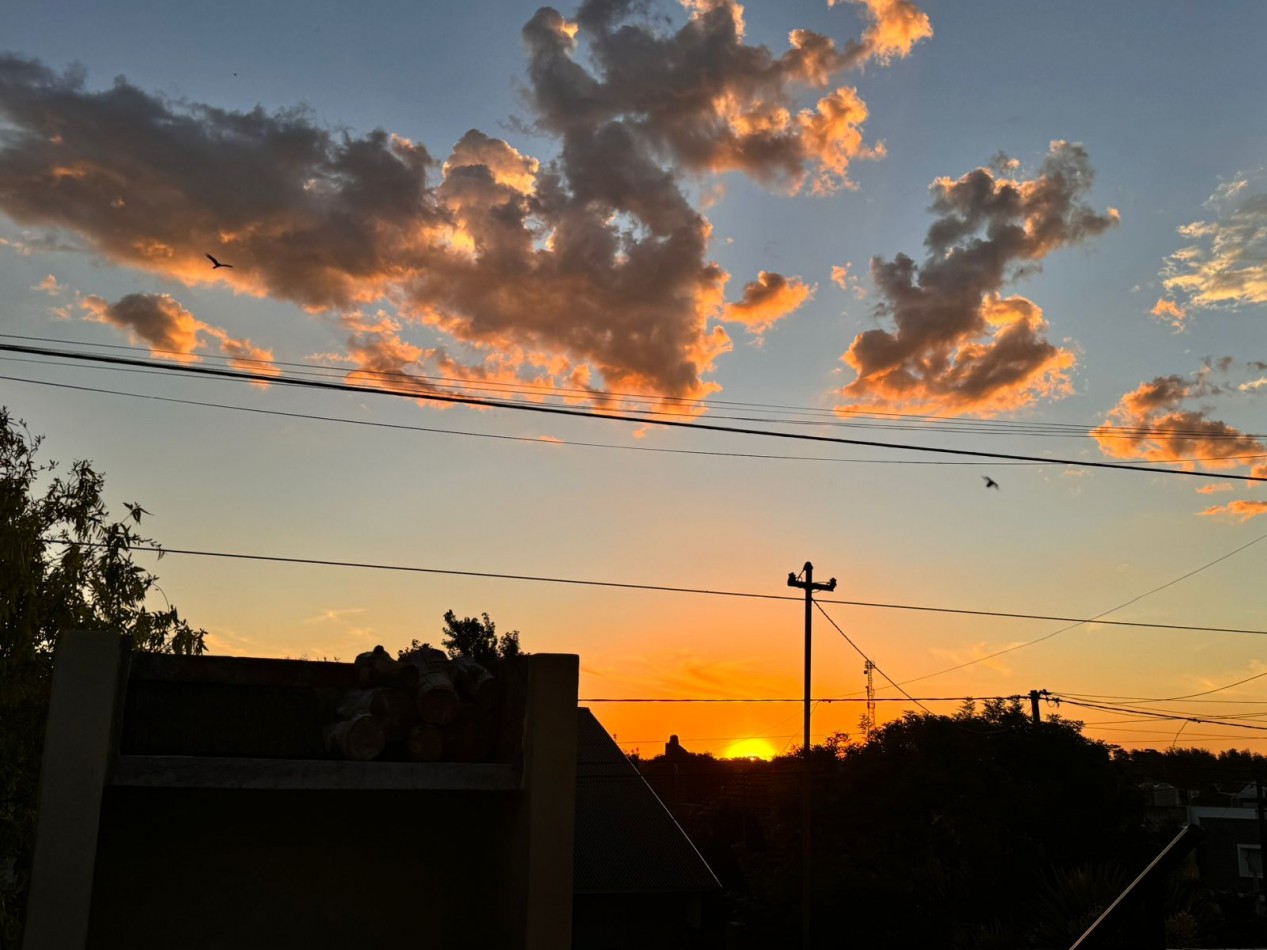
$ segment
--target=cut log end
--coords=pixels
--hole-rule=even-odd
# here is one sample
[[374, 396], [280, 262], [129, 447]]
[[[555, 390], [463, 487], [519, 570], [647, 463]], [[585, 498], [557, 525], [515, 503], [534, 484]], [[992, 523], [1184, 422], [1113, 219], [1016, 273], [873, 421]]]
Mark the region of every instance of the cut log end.
[[381, 723], [370, 713], [363, 713], [329, 726], [326, 730], [326, 742], [328, 751], [343, 758], [356, 761], [369, 761], [375, 759], [383, 752], [387, 739]]
[[436, 762], [443, 760], [444, 750], [444, 735], [440, 727], [429, 723], [420, 723], [411, 728], [405, 740], [405, 754], [408, 759], [415, 762]]

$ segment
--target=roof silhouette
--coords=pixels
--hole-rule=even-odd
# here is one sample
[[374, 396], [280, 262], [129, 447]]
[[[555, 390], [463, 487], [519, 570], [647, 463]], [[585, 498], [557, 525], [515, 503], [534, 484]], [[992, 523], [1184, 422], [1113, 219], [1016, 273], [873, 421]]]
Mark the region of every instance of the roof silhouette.
[[589, 709], [578, 708], [578, 747], [574, 858], [574, 892], [579, 893], [614, 893], [634, 891], [708, 891], [721, 889], [718, 880], [680, 826]]

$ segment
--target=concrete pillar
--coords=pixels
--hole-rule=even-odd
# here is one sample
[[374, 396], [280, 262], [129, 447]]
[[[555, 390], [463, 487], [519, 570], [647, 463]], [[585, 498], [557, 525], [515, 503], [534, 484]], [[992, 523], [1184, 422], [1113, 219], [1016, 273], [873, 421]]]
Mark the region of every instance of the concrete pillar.
[[577, 742], [577, 709], [579, 657], [566, 654], [540, 654], [529, 657], [529, 674], [526, 701], [523, 770], [526, 849], [525, 950], [554, 950], [571, 946]]
[[130, 642], [113, 633], [101, 631], [72, 631], [62, 634], [57, 647], [45, 739], [39, 797], [39, 809], [24, 944], [25, 950], [68, 950], [86, 945], [102, 795], [116, 749], [117, 721]]

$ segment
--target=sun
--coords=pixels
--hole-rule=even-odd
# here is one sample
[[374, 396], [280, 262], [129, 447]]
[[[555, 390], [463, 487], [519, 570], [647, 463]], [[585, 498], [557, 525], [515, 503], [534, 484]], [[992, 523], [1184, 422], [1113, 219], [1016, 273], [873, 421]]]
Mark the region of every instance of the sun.
[[733, 759], [740, 758], [749, 758], [770, 759], [775, 756], [776, 751], [772, 744], [764, 739], [755, 737], [740, 740], [731, 745], [723, 754], [723, 758]]

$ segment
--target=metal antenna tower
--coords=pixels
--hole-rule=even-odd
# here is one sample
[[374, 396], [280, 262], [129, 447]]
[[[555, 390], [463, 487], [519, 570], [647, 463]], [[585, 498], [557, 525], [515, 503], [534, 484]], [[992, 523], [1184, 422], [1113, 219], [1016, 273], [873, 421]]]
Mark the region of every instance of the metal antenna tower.
[[866, 676], [866, 724], [865, 731], [868, 738], [876, 727], [876, 708], [873, 678], [874, 663], [868, 658], [864, 665], [864, 672]]

